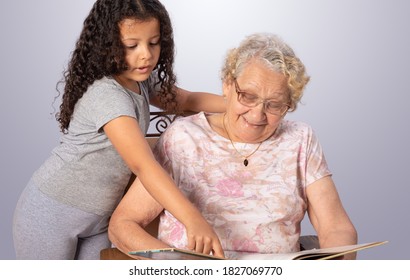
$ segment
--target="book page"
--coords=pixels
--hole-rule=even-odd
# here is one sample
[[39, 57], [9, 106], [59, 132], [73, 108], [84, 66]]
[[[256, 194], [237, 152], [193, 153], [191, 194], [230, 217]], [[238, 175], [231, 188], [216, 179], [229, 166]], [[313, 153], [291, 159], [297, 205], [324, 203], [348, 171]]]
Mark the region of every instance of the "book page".
[[248, 253], [243, 253], [239, 255], [238, 259], [241, 260], [290, 260], [313, 259], [329, 259], [334, 258], [350, 253], [381, 245], [387, 243], [387, 241], [383, 241], [379, 242], [376, 242], [359, 244], [320, 249], [314, 249], [301, 251], [292, 253], [280, 254], [270, 254]]

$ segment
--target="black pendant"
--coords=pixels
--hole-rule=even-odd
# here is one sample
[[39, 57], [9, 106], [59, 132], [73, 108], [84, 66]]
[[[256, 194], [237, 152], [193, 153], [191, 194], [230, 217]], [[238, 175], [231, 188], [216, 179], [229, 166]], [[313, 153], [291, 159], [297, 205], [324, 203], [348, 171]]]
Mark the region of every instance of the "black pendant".
[[248, 160], [246, 158], [243, 162], [244, 166], [248, 166]]

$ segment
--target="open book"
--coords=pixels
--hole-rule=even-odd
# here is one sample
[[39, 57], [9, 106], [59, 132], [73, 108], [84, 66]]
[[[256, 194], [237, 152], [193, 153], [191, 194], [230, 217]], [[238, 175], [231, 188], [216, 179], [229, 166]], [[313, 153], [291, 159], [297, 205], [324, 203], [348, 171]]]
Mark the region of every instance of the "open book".
[[[366, 243], [361, 244], [336, 247], [330, 248], [306, 250], [292, 253], [278, 254], [243, 253], [239, 254], [238, 259], [241, 260], [319, 260], [332, 259], [351, 253], [381, 245], [387, 243], [387, 241], [382, 241], [378, 242]], [[145, 258], [159, 260], [208, 260], [212, 259], [216, 260], [221, 259], [210, 255], [202, 254], [186, 250], [174, 248], [165, 248], [161, 249], [158, 249], [128, 252], [129, 254]]]

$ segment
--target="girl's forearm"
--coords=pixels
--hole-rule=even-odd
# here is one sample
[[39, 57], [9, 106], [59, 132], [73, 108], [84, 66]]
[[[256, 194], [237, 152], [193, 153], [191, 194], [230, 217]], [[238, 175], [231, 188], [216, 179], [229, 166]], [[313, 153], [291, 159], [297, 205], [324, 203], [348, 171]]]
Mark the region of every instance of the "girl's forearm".
[[[189, 201], [175, 184], [171, 177], [160, 167], [154, 171], [145, 173], [139, 173], [138, 176], [140, 180], [148, 192], [166, 209], [170, 212], [182, 223], [186, 226], [194, 222], [203, 218], [198, 209]], [[155, 173], [155, 176], [151, 175]]]

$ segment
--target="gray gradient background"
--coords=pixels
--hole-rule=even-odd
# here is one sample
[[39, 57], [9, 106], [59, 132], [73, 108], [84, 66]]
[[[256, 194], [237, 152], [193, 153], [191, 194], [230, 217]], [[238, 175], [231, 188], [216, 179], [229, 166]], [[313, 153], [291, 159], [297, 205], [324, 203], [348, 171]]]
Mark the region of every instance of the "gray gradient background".
[[[219, 69], [227, 49], [235, 46], [247, 33], [265, 31], [278, 33], [291, 45], [304, 62], [312, 78], [299, 109], [287, 117], [310, 123], [319, 136], [345, 207], [358, 230], [360, 242], [389, 240], [388, 245], [360, 252], [359, 259], [409, 259], [409, 170], [410, 117], [409, 113], [410, 47], [410, 0], [357, 0], [337, 1], [315, 0], [307, 1], [239, 0], [163, 0], [173, 19], [177, 51], [176, 66], [180, 86], [190, 90], [220, 92]], [[0, 55], [1, 102], [0, 121], [1, 132], [0, 177], [2, 182], [0, 201], [0, 259], [14, 259], [11, 229], [13, 211], [18, 197], [32, 173], [47, 157], [59, 139], [58, 125], [52, 114], [56, 83], [60, 78], [81, 28], [83, 21], [94, 1], [90, 0], [44, 0], [0, 1], [1, 48]], [[303, 234], [313, 233], [309, 223], [303, 222]]]

